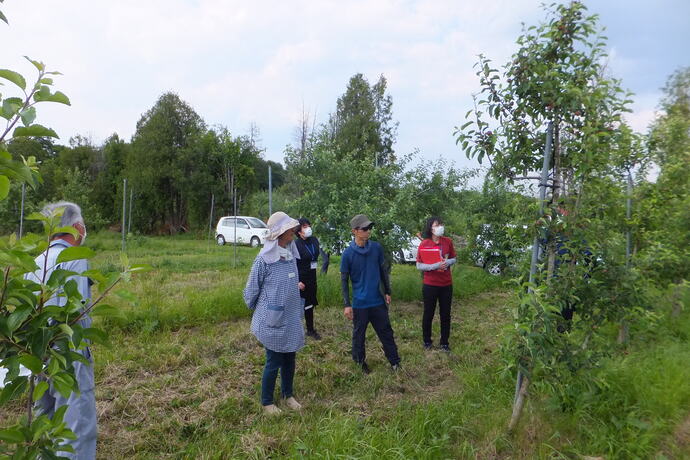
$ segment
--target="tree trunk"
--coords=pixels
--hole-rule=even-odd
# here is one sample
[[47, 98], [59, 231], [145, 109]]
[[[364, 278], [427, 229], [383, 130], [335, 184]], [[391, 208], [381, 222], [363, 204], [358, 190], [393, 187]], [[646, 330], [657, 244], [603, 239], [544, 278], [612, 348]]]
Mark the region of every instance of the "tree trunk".
[[517, 426], [522, 411], [527, 397], [527, 392], [530, 382], [528, 377], [524, 376], [522, 381], [516, 398], [513, 407], [512, 415], [509, 423], [508, 430], [509, 434], [513, 432]]

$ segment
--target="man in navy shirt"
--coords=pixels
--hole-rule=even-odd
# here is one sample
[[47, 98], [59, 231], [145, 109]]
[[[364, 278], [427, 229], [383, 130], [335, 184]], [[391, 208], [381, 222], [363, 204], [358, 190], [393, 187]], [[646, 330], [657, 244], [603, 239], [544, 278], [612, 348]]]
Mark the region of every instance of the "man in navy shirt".
[[[352, 353], [353, 360], [361, 367], [363, 372], [368, 374], [370, 370], [366, 362], [365, 342], [367, 325], [371, 323], [383, 346], [386, 357], [395, 371], [399, 369], [400, 361], [388, 313], [388, 306], [391, 301], [390, 279], [384, 265], [383, 249], [379, 243], [369, 240], [373, 223], [366, 215], [360, 214], [352, 218], [350, 223], [354, 239], [343, 253], [340, 266], [344, 306], [344, 315], [353, 322]], [[349, 279], [352, 279], [352, 303], [349, 294]], [[382, 284], [384, 293], [380, 293]]]

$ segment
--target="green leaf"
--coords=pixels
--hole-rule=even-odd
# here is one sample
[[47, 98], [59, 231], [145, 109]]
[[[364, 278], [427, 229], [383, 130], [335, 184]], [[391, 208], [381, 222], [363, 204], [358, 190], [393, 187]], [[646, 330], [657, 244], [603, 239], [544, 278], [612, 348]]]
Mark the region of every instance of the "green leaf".
[[83, 328], [83, 337], [95, 343], [108, 344], [108, 334], [101, 330], [96, 328]]
[[14, 379], [11, 383], [7, 384], [0, 394], [0, 406], [4, 406], [6, 402], [16, 398], [20, 396], [26, 389], [28, 380], [26, 376], [21, 376]]
[[7, 319], [7, 329], [10, 334], [16, 330], [29, 316], [33, 310], [32, 306], [26, 305], [19, 307], [12, 313], [11, 313]]
[[34, 402], [40, 399], [43, 395], [49, 388], [49, 387], [48, 383], [44, 381], [39, 381], [41, 382], [38, 382], [34, 389], [34, 391], [32, 397]]
[[55, 131], [51, 129], [38, 124], [35, 124], [30, 126], [24, 127], [18, 127], [14, 130], [13, 137], [47, 137], [60, 138]]
[[49, 92], [41, 91], [34, 94], [34, 100], [37, 102], [46, 102], [44, 101], [61, 103], [67, 105], [71, 105], [69, 98], [62, 92], [58, 91], [52, 94]]
[[53, 333], [47, 328], [41, 328], [37, 331], [33, 332], [31, 339], [31, 350], [34, 355], [42, 357], [45, 356], [46, 352], [49, 342], [53, 336]]
[[42, 72], [45, 68], [45, 65], [41, 62], [33, 60], [27, 56], [24, 56], [25, 58], [26, 59], [35, 66], [38, 70]]
[[33, 374], [38, 374], [42, 371], [43, 365], [42, 361], [35, 356], [28, 354], [22, 354], [19, 358], [20, 364], [24, 365], [27, 369], [31, 370]]
[[27, 89], [26, 88], [26, 82], [23, 76], [20, 74], [11, 70], [5, 69], [0, 69], [0, 77], [10, 81], [18, 86], [23, 90]]
[[3, 100], [2, 107], [2, 111], [0, 114], [4, 119], [10, 120], [20, 110], [24, 103], [22, 99], [15, 97], [10, 97]]
[[35, 107], [30, 107], [20, 112], [20, 116], [24, 125], [27, 126], [31, 125], [36, 118], [36, 111]]
[[75, 260], [92, 258], [96, 255], [94, 251], [87, 247], [77, 246], [64, 249], [58, 256], [55, 263], [60, 263]]
[[81, 273], [81, 275], [89, 278], [95, 282], [96, 283], [100, 284], [105, 282], [106, 280], [105, 276], [103, 274], [100, 270], [94, 269], [90, 269]]
[[[60, 227], [52, 229], [52, 233], [54, 234], [59, 233], [67, 233], [73, 236], [75, 239], [79, 237], [79, 233], [75, 227], [71, 226], [66, 226], [64, 227]], [[59, 213], [54, 215], [53, 217], [57, 217], [62, 215], [62, 209]]]
[[135, 272], [140, 273], [147, 272], [153, 270], [153, 267], [149, 264], [133, 264], [129, 269], [130, 272], [135, 273]]
[[64, 323], [62, 323], [58, 326], [61, 331], [67, 335], [67, 336], [72, 337], [73, 333], [73, 332], [72, 328], [68, 325]]
[[6, 17], [2, 12], [1, 10], [0, 13], [0, 20], [4, 21], [6, 24], [10, 24], [9, 23]]
[[136, 306], [137, 298], [134, 294], [129, 291], [124, 289], [121, 289], [117, 291], [116, 290], [115, 295], [130, 303]]
[[94, 317], [98, 316], [107, 317], [116, 317], [120, 318], [125, 319], [126, 317], [123, 311], [119, 308], [115, 307], [111, 305], [103, 304], [98, 305], [90, 312], [90, 316]]
[[8, 196], [10, 188], [10, 182], [9, 178], [3, 175], [0, 175], [0, 200], [3, 200]]
[[0, 431], [0, 440], [10, 443], [23, 443], [25, 440], [25, 438], [21, 431], [17, 429], [5, 429]]
[[61, 372], [56, 374], [52, 377], [52, 382], [55, 388], [63, 397], [68, 398], [73, 391], [77, 390], [76, 386], [76, 382], [72, 376], [65, 372]]

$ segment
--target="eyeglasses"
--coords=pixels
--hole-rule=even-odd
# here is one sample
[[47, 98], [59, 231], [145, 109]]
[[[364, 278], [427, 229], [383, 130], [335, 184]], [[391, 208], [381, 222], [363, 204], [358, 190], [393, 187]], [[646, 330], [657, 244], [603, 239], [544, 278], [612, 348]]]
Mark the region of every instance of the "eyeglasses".
[[371, 231], [372, 227], [371, 225], [363, 228], [358, 227], [357, 230], [366, 231]]

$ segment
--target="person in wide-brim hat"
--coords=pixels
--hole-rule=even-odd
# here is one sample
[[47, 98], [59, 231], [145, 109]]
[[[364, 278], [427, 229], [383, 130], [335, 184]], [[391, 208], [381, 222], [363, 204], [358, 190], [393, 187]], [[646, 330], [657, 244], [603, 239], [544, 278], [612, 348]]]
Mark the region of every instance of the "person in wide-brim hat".
[[296, 352], [304, 346], [305, 341], [302, 323], [303, 311], [303, 302], [299, 291], [304, 288], [297, 275], [296, 259], [300, 257], [293, 243], [294, 230], [299, 227], [299, 222], [283, 212], [275, 212], [268, 220], [267, 224], [269, 231], [264, 247], [257, 256], [252, 266], [243, 294], [246, 304], [253, 312], [251, 326], [251, 332], [265, 348], [266, 360], [262, 380], [261, 402], [266, 413], [270, 415], [278, 415], [281, 411], [274, 403], [274, 393], [278, 370], [281, 375], [281, 393], [287, 407], [297, 411], [302, 408], [293, 395], [293, 382], [295, 371]]

